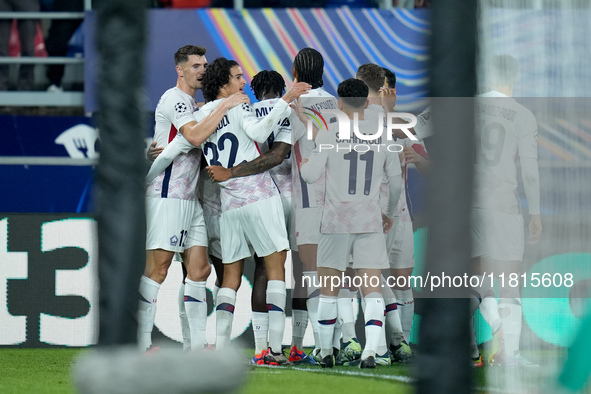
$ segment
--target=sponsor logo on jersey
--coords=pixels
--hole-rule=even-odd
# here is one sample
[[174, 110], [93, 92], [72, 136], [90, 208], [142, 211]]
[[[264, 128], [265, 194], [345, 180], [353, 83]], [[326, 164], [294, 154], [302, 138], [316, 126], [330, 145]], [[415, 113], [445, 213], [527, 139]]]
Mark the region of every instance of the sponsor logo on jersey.
[[187, 112], [180, 114], [175, 116], [175, 117], [177, 120], [185, 117], [191, 116], [191, 114]]

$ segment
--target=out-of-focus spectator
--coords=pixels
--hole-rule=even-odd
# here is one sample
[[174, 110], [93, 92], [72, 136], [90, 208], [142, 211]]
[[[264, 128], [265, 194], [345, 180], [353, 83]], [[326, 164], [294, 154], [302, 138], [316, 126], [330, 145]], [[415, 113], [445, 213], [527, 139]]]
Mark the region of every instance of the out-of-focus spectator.
[[[30, 20], [22, 19], [18, 21], [18, 28], [21, 45], [21, 56], [35, 56], [35, 48], [34, 41], [36, 33], [37, 20]], [[39, 0], [0, 0], [0, 12], [39, 12], [40, 8]], [[34, 87], [34, 65], [21, 64], [19, 70], [19, 76], [17, 86], [18, 90], [32, 90]], [[8, 48], [12, 21], [8, 19], [0, 19], [0, 56], [8, 56]], [[0, 90], [8, 90], [9, 69], [9, 65], [0, 65]]]
[[[46, 48], [49, 56], [55, 56], [62, 57], [66, 55], [68, 47], [68, 42], [76, 30], [82, 22], [82, 19], [53, 19], [51, 25], [46, 42]], [[47, 75], [50, 85], [47, 90], [50, 92], [57, 92], [62, 91], [61, 84], [65, 69], [65, 64], [52, 64], [47, 67]], [[83, 0], [54, 0], [52, 12], [81, 12], [84, 8]]]

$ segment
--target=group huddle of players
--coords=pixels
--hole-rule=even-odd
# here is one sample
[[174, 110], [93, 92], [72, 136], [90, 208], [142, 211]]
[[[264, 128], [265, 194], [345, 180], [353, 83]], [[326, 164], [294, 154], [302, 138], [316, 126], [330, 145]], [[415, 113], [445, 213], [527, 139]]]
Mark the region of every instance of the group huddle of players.
[[[392, 72], [373, 63], [360, 66], [355, 77], [339, 83], [336, 97], [323, 90], [324, 57], [313, 48], [303, 48], [295, 57], [292, 70], [293, 82], [286, 91], [285, 78], [275, 71], [260, 71], [250, 85], [258, 102], [251, 105], [244, 91], [246, 83], [239, 63], [220, 57], [208, 65], [203, 47], [188, 45], [175, 52], [177, 86], [165, 92], [156, 108], [154, 142], [148, 154], [153, 161], [147, 176], [147, 249], [146, 268], [140, 282], [140, 294], [138, 342], [142, 350], [150, 349], [159, 288], [176, 253], [181, 253], [185, 278], [178, 294], [184, 348], [198, 350], [206, 346], [205, 330], [207, 317], [206, 282], [213, 264], [217, 276], [214, 298], [216, 317], [216, 350], [229, 346], [237, 291], [240, 286], [245, 259], [255, 258], [252, 306], [252, 324], [255, 340], [254, 364], [282, 365], [299, 362], [314, 363], [329, 368], [338, 363], [366, 368], [411, 360], [413, 356], [408, 344], [414, 312], [412, 288], [382, 285], [385, 277], [410, 276], [414, 266], [413, 228], [405, 194], [406, 165], [413, 162], [420, 171], [428, 171], [428, 161], [421, 141], [407, 133], [396, 132], [397, 141], [381, 134], [385, 113], [394, 111], [396, 78]], [[286, 300], [285, 263], [288, 250], [292, 257], [295, 286], [292, 301], [293, 336], [289, 358], [284, 355], [281, 346], [284, 332]], [[365, 320], [365, 347], [357, 340], [353, 302], [360, 296]], [[375, 277], [358, 288], [330, 285], [332, 277]], [[411, 133], [424, 138], [429, 132], [429, 108], [419, 116]], [[309, 318], [314, 331], [315, 349], [307, 356], [303, 351], [303, 339]], [[200, 88], [206, 103], [198, 109], [194, 95]], [[479, 354], [475, 354], [475, 364], [483, 363]]]

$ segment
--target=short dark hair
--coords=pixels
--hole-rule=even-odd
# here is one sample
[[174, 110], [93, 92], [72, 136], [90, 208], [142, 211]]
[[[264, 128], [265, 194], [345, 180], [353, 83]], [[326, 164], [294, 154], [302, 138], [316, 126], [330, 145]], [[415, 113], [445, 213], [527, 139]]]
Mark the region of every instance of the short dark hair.
[[190, 55], [204, 56], [206, 52], [206, 48], [198, 46], [192, 45], [187, 45], [178, 49], [174, 56], [175, 65], [178, 65], [187, 62]]
[[251, 88], [254, 93], [258, 101], [263, 100], [266, 94], [272, 93], [278, 95], [275, 97], [281, 97], [285, 90], [285, 82], [283, 77], [277, 72], [273, 70], [262, 70], [253, 77], [251, 84]]
[[297, 73], [299, 82], [305, 82], [311, 85], [313, 89], [315, 89], [323, 86], [323, 76], [324, 62], [322, 54], [313, 48], [304, 48], [298, 52], [298, 53], [294, 59], [293, 66]]
[[351, 107], [355, 108], [359, 108], [364, 106], [367, 100], [369, 90], [366, 84], [362, 80], [353, 78], [349, 78], [338, 85], [337, 92], [339, 99], [345, 104]]
[[379, 65], [371, 63], [367, 63], [369, 64], [364, 64], [359, 67], [356, 74], [356, 78], [362, 80], [366, 84], [368, 88], [374, 92], [378, 92], [381, 87], [384, 86], [384, 81], [385, 75], [383, 69]]
[[232, 67], [240, 65], [236, 61], [227, 59], [223, 57], [221, 57], [214, 60], [207, 68], [203, 77], [202, 84], [202, 90], [203, 96], [206, 102], [215, 101], [221, 88], [229, 82], [231, 73], [230, 71]]
[[491, 67], [491, 82], [493, 86], [506, 85], [513, 85], [517, 81], [518, 71], [518, 65], [517, 60], [513, 57], [509, 55], [499, 55], [492, 58], [490, 63]]
[[390, 89], [391, 88], [395, 88], [396, 82], [396, 76], [394, 72], [384, 67], [381, 68], [384, 70], [385, 77], [388, 83]]

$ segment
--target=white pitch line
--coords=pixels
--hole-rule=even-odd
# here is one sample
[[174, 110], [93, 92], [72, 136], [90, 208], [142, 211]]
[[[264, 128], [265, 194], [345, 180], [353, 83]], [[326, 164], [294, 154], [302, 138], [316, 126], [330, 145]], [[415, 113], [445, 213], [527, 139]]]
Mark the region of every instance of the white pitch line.
[[[404, 383], [414, 383], [415, 379], [409, 377], [403, 376], [384, 375], [378, 374], [373, 374], [365, 372], [346, 371], [340, 370], [336, 370], [332, 369], [326, 371], [332, 374], [339, 374], [351, 376], [357, 376], [370, 377], [398, 381]], [[292, 367], [289, 369], [307, 372], [324, 372], [324, 369], [312, 369], [297, 367]]]

